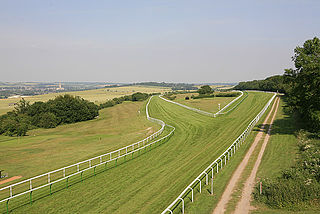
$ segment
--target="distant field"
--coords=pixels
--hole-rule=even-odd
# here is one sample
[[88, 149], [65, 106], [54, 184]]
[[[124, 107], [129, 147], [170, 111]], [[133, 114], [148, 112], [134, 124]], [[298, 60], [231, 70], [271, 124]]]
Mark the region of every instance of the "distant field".
[[[25, 100], [29, 101], [32, 103], [38, 101], [46, 101], [54, 98], [59, 95], [68, 94], [79, 96], [85, 99], [89, 100], [98, 104], [104, 102], [109, 99], [113, 99], [114, 97], [118, 97], [131, 94], [136, 92], [151, 93], [163, 92], [167, 91], [171, 91], [171, 89], [167, 88], [154, 87], [140, 86], [129, 86], [127, 87], [105, 88], [93, 90], [77, 91], [69, 92], [53, 93], [35, 96], [25, 97]], [[0, 115], [6, 113], [6, 112], [14, 109], [14, 107], [9, 105], [10, 104], [18, 102], [22, 98], [10, 98], [8, 99], [0, 99]]]
[[[213, 113], [217, 112], [219, 109], [219, 105], [220, 103], [220, 108], [222, 108], [226, 105], [232, 100], [236, 98], [234, 97], [219, 97], [209, 98], [195, 99], [191, 99], [192, 94], [193, 95], [197, 96], [199, 94], [197, 93], [190, 93], [186, 94], [178, 94], [174, 96], [177, 96], [175, 100], [174, 101], [185, 105], [199, 109], [205, 111]], [[190, 99], [189, 100], [185, 100], [185, 98], [187, 95]]]
[[[150, 105], [151, 116], [161, 119], [176, 127], [176, 131], [169, 141], [141, 156], [84, 181], [84, 183], [76, 184], [66, 189], [34, 202], [32, 206], [28, 205], [15, 209], [12, 213], [110, 213], [158, 213], [171, 203], [174, 198], [210, 163], [220, 155], [244, 129], [270, 98], [271, 94], [255, 92], [250, 92], [247, 99], [233, 111], [226, 115], [215, 118], [207, 117], [155, 97]], [[204, 196], [210, 201], [216, 199], [205, 192]], [[16, 202], [10, 201], [11, 207]], [[36, 165], [43, 164], [36, 161]], [[36, 192], [33, 197], [37, 197]]]

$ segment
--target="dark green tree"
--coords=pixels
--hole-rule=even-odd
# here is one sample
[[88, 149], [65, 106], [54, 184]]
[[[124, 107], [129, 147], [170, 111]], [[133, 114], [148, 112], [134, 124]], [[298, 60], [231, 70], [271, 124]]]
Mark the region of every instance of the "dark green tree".
[[292, 108], [296, 110], [306, 119], [310, 121], [312, 128], [319, 130], [320, 126], [320, 42], [319, 38], [315, 37], [314, 39], [308, 40], [304, 43], [302, 47], [296, 47], [294, 51], [294, 55], [292, 59], [295, 65], [295, 69], [285, 69], [285, 81], [289, 84], [288, 93], [289, 99], [289, 103]]
[[22, 113], [22, 114], [26, 113], [26, 112], [28, 109], [30, 105], [30, 103], [23, 98], [16, 104], [15, 109], [18, 113]]
[[200, 94], [209, 94], [213, 93], [213, 92], [212, 88], [208, 85], [203, 85], [205, 86], [201, 86], [200, 90], [199, 88], [197, 92]]

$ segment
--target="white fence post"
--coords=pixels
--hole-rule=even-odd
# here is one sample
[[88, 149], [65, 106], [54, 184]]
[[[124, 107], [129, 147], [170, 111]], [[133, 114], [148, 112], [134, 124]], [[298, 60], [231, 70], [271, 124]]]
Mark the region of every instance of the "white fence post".
[[[225, 159], [225, 163], [226, 165], [226, 160], [227, 154], [225, 153], [228, 153], [228, 160], [234, 154], [236, 150], [246, 138], [249, 133], [250, 133], [251, 129], [255, 126], [256, 122], [258, 122], [257, 118], [259, 118], [265, 111], [265, 110], [270, 104], [276, 95], [274, 95], [260, 112], [256, 117], [255, 119], [253, 119], [246, 129], [243, 132], [227, 149], [224, 153], [209, 165], [197, 178], [193, 180], [189, 186], [174, 200], [161, 214], [165, 214], [166, 211], [170, 211], [172, 214], [171, 208], [172, 210], [172, 207], [176, 206], [179, 200], [183, 200], [181, 197], [186, 193], [187, 189], [196, 184], [196, 181], [199, 181], [200, 185], [200, 194], [201, 192], [201, 182], [200, 177], [204, 174], [202, 173], [207, 173], [207, 170], [211, 168], [212, 169], [211, 188], [211, 194], [213, 194], [213, 173], [214, 163], [217, 170], [217, 174], [219, 171], [219, 161], [221, 161], [221, 167], [222, 169], [223, 161], [223, 155]], [[184, 203], [183, 205], [183, 214], [184, 212]]]
[[184, 214], [184, 201], [180, 196], [180, 198], [182, 202], [182, 214]]
[[[166, 124], [162, 121], [149, 117], [148, 112], [148, 105], [151, 99], [150, 98], [146, 106], [147, 119], [153, 122], [160, 124], [162, 126], [160, 130], [144, 139], [138, 142], [111, 152], [86, 160], [77, 163], [55, 170], [39, 175], [29, 179], [24, 180], [2, 188], [0, 188], [1, 195], [5, 191], [9, 191], [5, 193], [11, 196], [3, 199], [0, 199], [0, 203], [4, 202], [21, 195], [26, 194], [32, 191], [40, 189], [50, 185], [50, 188], [53, 183], [61, 182], [66, 176], [66, 169], [73, 167], [77, 167], [77, 172], [73, 173], [69, 173], [68, 178], [75, 175], [81, 173], [81, 181], [83, 180], [82, 173], [85, 171], [94, 167], [94, 169], [101, 164], [107, 164], [110, 160], [111, 162], [114, 154], [114, 157], [117, 153], [120, 157], [122, 149], [126, 148], [126, 153], [128, 152], [127, 148], [132, 145], [132, 155], [135, 149], [134, 145], [138, 144], [138, 147], [141, 147], [140, 142], [144, 143], [148, 140], [153, 139], [158, 136], [163, 132], [165, 126], [172, 128], [171, 132], [165, 136], [158, 140], [168, 138], [175, 131], [175, 127]], [[14, 195], [13, 196], [14, 187], [21, 184], [26, 184], [27, 186], [29, 181], [29, 187], [30, 189], [24, 192]], [[32, 180], [42, 177], [47, 178], [48, 183], [42, 184], [35, 188], [32, 187]], [[52, 181], [51, 176], [52, 173], [61, 173], [62, 170], [63, 177], [59, 179]], [[101, 161], [93, 166], [92, 165], [92, 160], [96, 160], [98, 157]], [[80, 164], [87, 164], [87, 162], [89, 166], [85, 165], [83, 170], [80, 170]], [[102, 157], [105, 156], [106, 158], [105, 162], [103, 162]], [[109, 160], [107, 160], [107, 155], [109, 155]], [[143, 146], [149, 146], [148, 144]]]
[[195, 201], [194, 200], [194, 197], [193, 188], [189, 187], [190, 190], [191, 188], [192, 197], [191, 198], [191, 202]]

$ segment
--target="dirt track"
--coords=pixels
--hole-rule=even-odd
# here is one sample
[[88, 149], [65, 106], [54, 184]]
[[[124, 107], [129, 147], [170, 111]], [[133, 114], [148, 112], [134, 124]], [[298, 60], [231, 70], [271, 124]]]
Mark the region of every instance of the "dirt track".
[[10, 178], [2, 181], [0, 181], [0, 184], [3, 184], [14, 180], [22, 178], [22, 176], [14, 176]]
[[275, 102], [274, 102], [271, 110], [264, 121], [259, 132], [256, 137], [254, 141], [250, 147], [244, 158], [234, 172], [224, 192], [223, 193], [221, 198], [213, 212], [213, 214], [221, 214], [225, 212], [226, 206], [230, 200], [234, 189], [242, 174], [247, 165], [249, 160], [257, 145], [262, 138], [264, 133], [264, 129], [275, 107], [276, 108], [272, 118], [268, 132], [263, 143], [263, 145], [260, 151], [257, 159], [249, 177], [246, 182], [242, 194], [241, 199], [237, 205], [235, 213], [237, 214], [239, 213], [243, 214], [244, 213], [249, 213], [250, 207], [251, 193], [253, 189], [256, 173], [261, 161], [261, 159], [269, 138], [271, 129], [271, 125], [275, 117], [279, 104], [279, 98], [276, 98]]

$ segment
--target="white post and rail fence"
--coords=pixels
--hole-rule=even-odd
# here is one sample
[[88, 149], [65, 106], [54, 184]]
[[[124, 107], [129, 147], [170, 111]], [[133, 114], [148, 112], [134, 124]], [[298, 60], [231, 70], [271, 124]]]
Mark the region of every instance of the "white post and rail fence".
[[165, 214], [172, 213], [176, 211], [183, 214], [185, 213], [185, 209], [186, 201], [184, 200], [188, 200], [191, 193], [191, 204], [194, 200], [194, 194], [195, 190], [198, 190], [200, 194], [204, 185], [209, 185], [209, 179], [211, 187], [210, 189], [210, 193], [213, 194], [213, 179], [214, 175], [220, 171], [224, 165], [226, 165], [231, 158], [238, 149], [243, 143], [251, 131], [265, 112], [268, 108], [274, 99], [276, 95], [275, 93], [272, 97], [263, 108], [250, 123], [247, 127], [233, 143], [227, 148], [223, 154], [222, 154], [214, 161], [193, 180], [182, 192], [161, 214]]
[[[32, 193], [45, 187], [49, 188], [48, 194], [52, 195], [52, 185], [64, 182], [67, 189], [70, 184], [69, 179], [78, 176], [78, 182], [82, 182], [85, 177], [84, 172], [91, 170], [90, 175], [94, 176], [99, 172], [106, 170], [111, 163], [114, 168], [118, 165], [118, 160], [122, 157], [125, 161], [128, 156], [133, 158], [134, 153], [142, 153], [142, 152], [152, 148], [152, 145], [160, 144], [170, 137], [175, 132], [175, 127], [165, 124], [163, 121], [149, 116], [148, 107], [152, 98], [152, 96], [148, 101], [146, 107], [146, 116], [148, 120], [162, 125], [158, 131], [146, 138], [140, 141], [111, 152], [58, 169], [6, 186], [0, 189], [0, 204], [5, 203], [7, 214], [9, 211], [9, 201], [15, 198], [28, 195], [30, 204], [32, 204], [33, 200]], [[200, 194], [203, 183], [208, 186], [210, 177], [211, 181], [211, 193], [213, 193], [213, 177], [230, 159], [243, 142], [258, 121], [269, 106], [276, 95], [274, 95], [260, 112], [250, 123], [246, 129], [232, 144], [224, 153], [213, 162], [188, 186], [184, 190], [162, 213], [172, 213], [181, 204], [183, 214], [185, 209], [185, 199], [187, 195], [191, 194], [191, 201], [194, 202], [194, 191], [198, 185]], [[174, 103], [209, 116], [213, 116], [214, 114], [195, 109], [166, 99], [160, 96], [163, 100]], [[156, 140], [153, 140], [163, 133], [165, 126], [171, 127], [171, 131], [166, 135]], [[243, 91], [242, 94], [218, 112], [216, 114], [219, 114], [242, 96], [243, 96]], [[245, 98], [245, 96], [241, 101], [234, 106], [231, 110], [240, 104]], [[202, 182], [204, 178], [206, 182]]]
[[[119, 164], [118, 161], [121, 157], [125, 161], [128, 156], [133, 159], [134, 153], [141, 153], [151, 149], [153, 145], [159, 144], [163, 142], [172, 135], [175, 130], [174, 127], [166, 124], [161, 120], [149, 116], [148, 107], [152, 96], [148, 101], [146, 107], [146, 115], [148, 120], [160, 124], [161, 128], [156, 132], [144, 139], [140, 141], [124, 147], [117, 150], [88, 159], [65, 167], [42, 174], [4, 187], [0, 189], [0, 204], [5, 203], [7, 214], [9, 211], [9, 201], [15, 198], [29, 194], [29, 201], [31, 205], [33, 201], [33, 197], [32, 193], [46, 187], [50, 189], [48, 194], [52, 195], [52, 185], [55, 184], [65, 182], [65, 186], [67, 189], [70, 184], [69, 179], [77, 176], [78, 182], [82, 182], [85, 177], [84, 172], [91, 170], [89, 174], [94, 177], [98, 171], [100, 172], [106, 170], [111, 163], [114, 168]], [[170, 127], [171, 131], [166, 135], [154, 141], [154, 139], [163, 133], [165, 126]]]
[[238, 100], [244, 95], [244, 92], [240, 91], [236, 91], [236, 92], [240, 92], [240, 95], [234, 99], [221, 109], [218, 112], [214, 113], [207, 112], [202, 110], [198, 109], [188, 106], [184, 105], [180, 103], [169, 100], [165, 98], [161, 95], [160, 94], [160, 98], [168, 102], [178, 105], [182, 107], [196, 112], [207, 116], [214, 117], [215, 117], [221, 114], [226, 114], [233, 110], [234, 109], [240, 104], [241, 104], [248, 95], [248, 93], [237, 103], [232, 108], [225, 112], [224, 111], [230, 106]]

